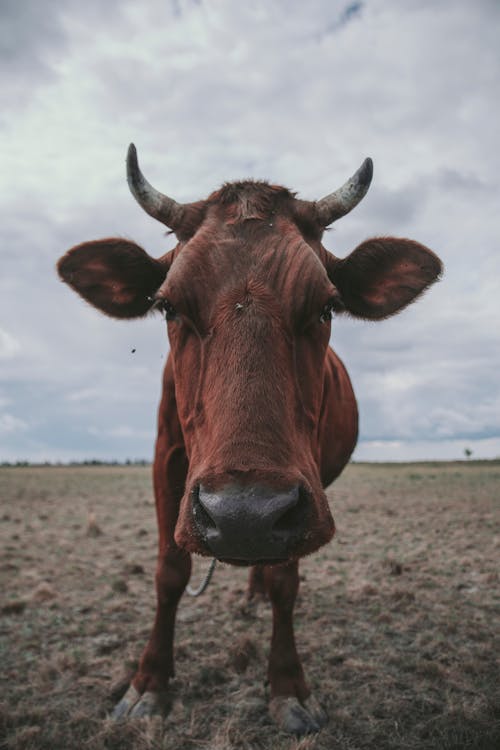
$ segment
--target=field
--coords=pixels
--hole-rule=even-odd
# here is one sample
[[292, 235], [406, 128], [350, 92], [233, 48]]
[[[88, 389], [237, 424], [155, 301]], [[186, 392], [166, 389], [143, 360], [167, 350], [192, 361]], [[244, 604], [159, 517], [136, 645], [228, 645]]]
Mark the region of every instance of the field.
[[[117, 724], [106, 718], [146, 640], [153, 620], [156, 531], [149, 468], [129, 466], [0, 468], [0, 635], [2, 671], [0, 697], [0, 747], [15, 750], [170, 750], [484, 750], [500, 749], [500, 641], [499, 530], [500, 462], [470, 462], [447, 464], [368, 465], [352, 463], [329, 492], [338, 531], [332, 544], [302, 562], [301, 590], [296, 610], [296, 636], [308, 680], [330, 715], [328, 726], [318, 735], [296, 740], [277, 731], [267, 715], [265, 675], [272, 620], [266, 604], [251, 609], [245, 602], [247, 571], [218, 565], [208, 591], [199, 599], [183, 598], [179, 612], [176, 643], [177, 676], [172, 685], [172, 708], [168, 717]], [[195, 560], [193, 582], [199, 582], [209, 561]]]

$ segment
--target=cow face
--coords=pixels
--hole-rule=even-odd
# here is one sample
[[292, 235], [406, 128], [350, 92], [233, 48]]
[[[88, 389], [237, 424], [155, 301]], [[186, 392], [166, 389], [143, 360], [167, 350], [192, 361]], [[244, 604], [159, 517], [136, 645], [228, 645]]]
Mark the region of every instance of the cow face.
[[180, 244], [169, 254], [156, 261], [131, 242], [115, 239], [86, 243], [71, 250], [59, 262], [59, 273], [79, 294], [104, 312], [115, 317], [137, 317], [155, 307], [167, 318], [175, 385], [175, 396], [189, 467], [175, 535], [176, 542], [185, 549], [236, 563], [281, 562], [312, 552], [331, 538], [335, 529], [322, 486], [322, 423], [330, 412], [325, 408], [326, 368], [331, 312], [348, 312], [361, 318], [378, 319], [394, 314], [418, 296], [441, 272], [440, 262], [432, 252], [415, 242], [388, 238], [366, 241], [343, 260], [336, 259], [320, 244], [324, 225], [350, 209], [366, 191], [372, 172], [368, 161], [342, 189], [315, 204], [297, 200], [287, 189], [248, 181], [227, 185], [203, 202], [182, 206], [154, 190], [141, 176], [133, 150], [129, 156], [129, 181], [135, 196], [147, 211], [175, 229]]
[[155, 297], [166, 312], [173, 361], [177, 406], [189, 460], [189, 471], [176, 536], [178, 543], [193, 551], [207, 551], [227, 560], [280, 560], [300, 550], [319, 546], [332, 537], [333, 525], [321, 484], [317, 438], [323, 393], [324, 361], [329, 339], [331, 309], [338, 295], [317, 255], [292, 217], [293, 198], [285, 191], [251, 183], [228, 187], [209, 199], [205, 219], [195, 235], [179, 251]]

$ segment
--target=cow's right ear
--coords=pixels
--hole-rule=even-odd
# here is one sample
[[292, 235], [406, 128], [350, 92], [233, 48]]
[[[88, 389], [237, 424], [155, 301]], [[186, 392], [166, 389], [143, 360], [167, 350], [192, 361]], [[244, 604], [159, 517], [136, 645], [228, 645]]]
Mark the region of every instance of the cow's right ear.
[[151, 307], [151, 298], [164, 281], [167, 273], [169, 264], [167, 258], [156, 260], [149, 256], [141, 247], [127, 240], [119, 238], [110, 238], [80, 244], [71, 249], [58, 261], [57, 270], [62, 280], [68, 284], [89, 303], [107, 315], [118, 318], [133, 318], [145, 315]]

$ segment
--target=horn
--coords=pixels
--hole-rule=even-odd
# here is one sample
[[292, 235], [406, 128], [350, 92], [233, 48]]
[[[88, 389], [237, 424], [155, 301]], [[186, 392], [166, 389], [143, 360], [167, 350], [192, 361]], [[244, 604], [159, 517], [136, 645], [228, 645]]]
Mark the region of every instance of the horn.
[[370, 185], [373, 174], [373, 163], [371, 158], [366, 158], [361, 166], [356, 172], [342, 187], [316, 202], [316, 208], [318, 219], [321, 225], [325, 227], [349, 212], [358, 204], [365, 195]]
[[127, 157], [127, 181], [130, 189], [133, 195], [141, 207], [150, 215], [170, 228], [175, 230], [180, 225], [184, 212], [184, 206], [178, 203], [174, 200], [156, 190], [144, 177], [139, 167], [135, 145], [131, 143], [128, 150]]

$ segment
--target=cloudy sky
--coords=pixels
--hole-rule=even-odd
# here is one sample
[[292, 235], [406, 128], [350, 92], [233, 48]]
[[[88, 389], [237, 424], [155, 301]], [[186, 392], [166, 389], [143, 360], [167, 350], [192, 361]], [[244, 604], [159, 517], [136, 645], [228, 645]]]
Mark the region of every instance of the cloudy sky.
[[182, 201], [202, 198], [226, 180], [247, 177], [266, 178], [296, 190], [302, 198], [315, 199], [340, 186], [369, 155], [374, 159], [375, 177], [366, 199], [328, 233], [325, 245], [341, 257], [370, 235], [389, 234], [414, 238], [434, 249], [446, 263], [446, 276], [415, 305], [382, 324], [334, 319], [332, 341], [350, 371], [360, 405], [361, 433], [357, 459], [462, 458], [466, 446], [478, 457], [500, 456], [500, 159], [500, 3], [496, 0], [307, 0], [254, 0], [248, 4], [225, 0], [44, 0], [0, 0], [1, 265], [0, 270], [0, 460], [63, 460], [93, 458], [151, 458], [161, 373], [168, 349], [160, 317], [126, 323], [105, 318], [84, 303], [55, 277], [54, 263], [65, 250], [81, 241], [118, 234], [132, 238], [156, 256], [173, 246], [163, 227], [140, 210], [127, 189], [124, 158], [129, 141], [136, 143], [144, 172], [155, 186]]

